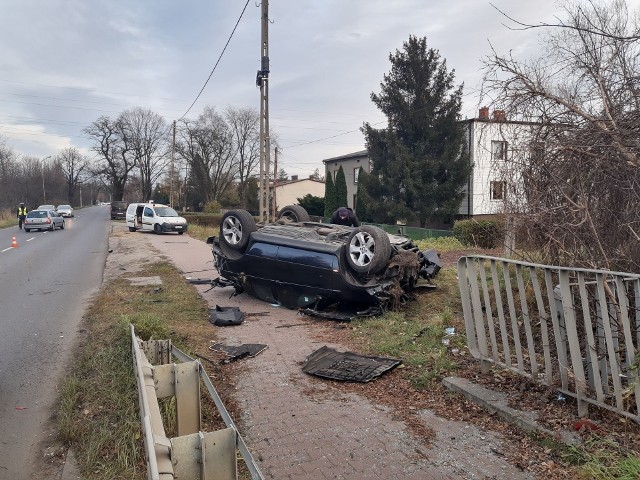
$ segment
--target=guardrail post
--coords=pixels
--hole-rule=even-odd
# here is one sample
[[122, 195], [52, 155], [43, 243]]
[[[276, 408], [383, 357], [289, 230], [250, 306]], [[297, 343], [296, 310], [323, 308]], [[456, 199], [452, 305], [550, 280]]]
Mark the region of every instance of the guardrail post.
[[194, 434], [172, 438], [172, 458], [175, 475], [177, 479], [228, 480], [233, 480], [237, 479], [236, 432], [232, 427], [212, 432], [199, 432]]
[[177, 427], [179, 436], [192, 434], [200, 431], [201, 427], [200, 392], [199, 371], [198, 362], [192, 361], [173, 365], [176, 403]]

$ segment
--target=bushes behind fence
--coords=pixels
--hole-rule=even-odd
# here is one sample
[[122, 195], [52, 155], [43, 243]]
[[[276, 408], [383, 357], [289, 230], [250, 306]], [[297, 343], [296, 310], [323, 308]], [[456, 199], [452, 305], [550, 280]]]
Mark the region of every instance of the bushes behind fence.
[[502, 222], [498, 220], [463, 220], [455, 222], [452, 230], [453, 236], [465, 245], [474, 246], [482, 248], [496, 248], [502, 243], [504, 236], [504, 227]]

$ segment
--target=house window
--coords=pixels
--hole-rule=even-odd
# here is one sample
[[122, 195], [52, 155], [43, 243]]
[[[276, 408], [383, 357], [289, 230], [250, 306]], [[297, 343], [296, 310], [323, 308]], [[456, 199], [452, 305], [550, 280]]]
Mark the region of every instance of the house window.
[[353, 178], [354, 176], [354, 184], [357, 184], [358, 182], [358, 177], [360, 169], [360, 167], [356, 167], [358, 168], [354, 168], [354, 173]]
[[506, 193], [506, 181], [490, 181], [490, 196], [491, 200], [504, 200]]
[[491, 141], [491, 152], [493, 160], [507, 160], [507, 141]]
[[531, 161], [534, 162], [539, 162], [543, 160], [544, 158], [545, 150], [545, 146], [543, 142], [536, 142], [532, 144], [531, 149]]

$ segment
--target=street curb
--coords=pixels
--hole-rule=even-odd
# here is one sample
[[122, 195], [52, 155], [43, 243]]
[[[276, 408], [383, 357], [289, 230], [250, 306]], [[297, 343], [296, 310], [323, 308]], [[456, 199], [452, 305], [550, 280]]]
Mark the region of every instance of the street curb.
[[488, 411], [495, 414], [506, 421], [528, 432], [535, 432], [540, 433], [561, 441], [566, 444], [573, 445], [581, 444], [581, 440], [575, 433], [567, 431], [552, 431], [544, 427], [538, 423], [538, 414], [535, 412], [529, 412], [517, 410], [508, 405], [508, 394], [491, 390], [471, 382], [467, 378], [453, 377], [447, 377], [443, 379], [443, 385], [450, 390], [455, 392], [460, 393], [473, 402], [479, 405]]
[[67, 452], [66, 458], [62, 473], [61, 480], [77, 480], [82, 478], [79, 472], [75, 455], [72, 449], [69, 449]]

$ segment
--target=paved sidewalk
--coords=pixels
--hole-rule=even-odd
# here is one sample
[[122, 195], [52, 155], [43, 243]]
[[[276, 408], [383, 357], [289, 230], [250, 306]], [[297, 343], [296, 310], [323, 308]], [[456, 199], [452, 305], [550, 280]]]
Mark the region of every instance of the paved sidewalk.
[[[210, 287], [199, 285], [197, 289], [211, 306], [238, 306], [246, 313], [268, 313], [264, 315], [250, 317], [240, 326], [215, 328], [219, 341], [232, 345], [247, 343], [265, 343], [269, 348], [255, 357], [242, 360], [247, 371], [239, 378], [235, 395], [244, 416], [235, 419], [248, 446], [266, 478], [307, 480], [328, 479], [515, 479], [532, 479], [532, 475], [516, 468], [494, 453], [501, 450], [501, 439], [494, 433], [480, 430], [475, 426], [439, 418], [429, 411], [420, 412], [425, 424], [434, 429], [437, 435], [428, 448], [419, 438], [414, 438], [404, 424], [394, 418], [390, 410], [356, 394], [344, 394], [327, 381], [302, 373], [301, 366], [307, 356], [326, 343], [318, 341], [314, 331], [318, 325], [293, 311], [259, 301], [245, 294], [231, 298], [232, 288], [217, 288], [204, 292]], [[125, 249], [132, 236], [144, 236], [145, 241], [164, 255], [187, 276], [199, 278], [214, 278], [218, 273], [214, 270], [210, 246], [186, 235], [156, 235], [137, 232], [112, 238], [110, 246], [116, 256], [119, 249]], [[345, 346], [328, 344], [340, 350], [347, 350]], [[113, 224], [116, 231], [121, 224]]]

